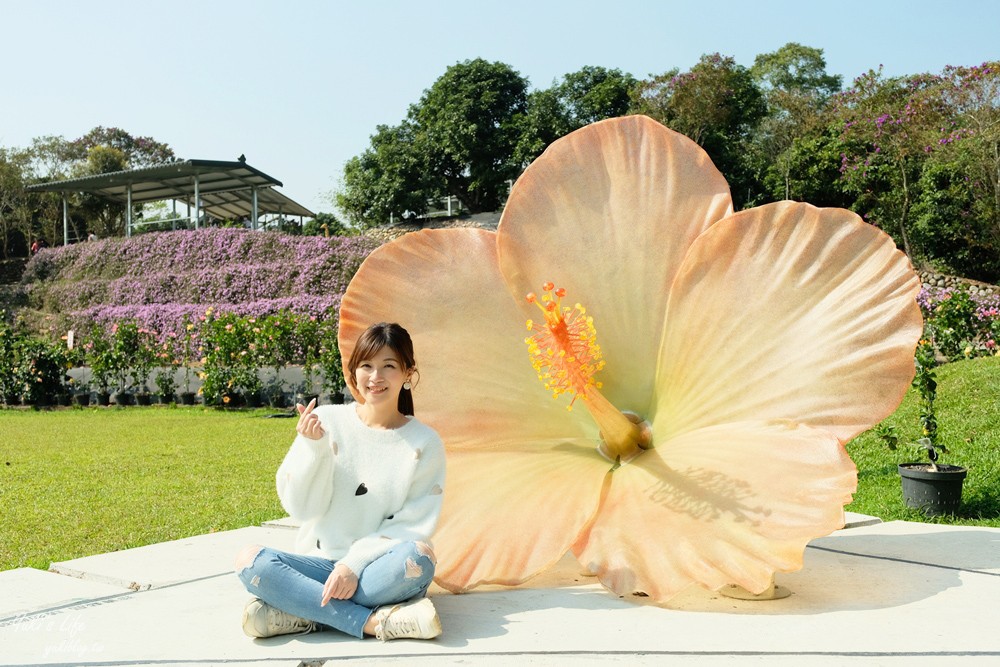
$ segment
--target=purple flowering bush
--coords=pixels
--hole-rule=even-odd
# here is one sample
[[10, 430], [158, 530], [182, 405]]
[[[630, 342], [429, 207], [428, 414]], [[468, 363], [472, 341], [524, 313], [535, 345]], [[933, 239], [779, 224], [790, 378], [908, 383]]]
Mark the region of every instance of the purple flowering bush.
[[359, 264], [378, 243], [364, 237], [332, 238], [291, 236], [279, 233], [215, 228], [147, 234], [127, 239], [114, 238], [41, 251], [29, 262], [21, 282], [30, 305], [21, 314], [29, 329], [45, 331], [49, 336], [71, 329], [88, 330], [90, 322], [108, 327], [122, 320], [134, 321], [138, 326], [158, 331], [161, 337], [182, 332], [184, 318], [195, 319], [208, 309], [250, 317], [261, 317], [284, 310], [326, 320], [339, 306], [340, 298]]
[[1000, 337], [1000, 297], [981, 293], [973, 294], [964, 286], [957, 288], [923, 288], [918, 296], [918, 302], [924, 315], [926, 330], [933, 345], [941, 355], [951, 360], [976, 356], [997, 354]]
[[[69, 330], [75, 330], [84, 365], [90, 366], [97, 389], [146, 388], [155, 367], [158, 379], [173, 378], [173, 369], [183, 368], [181, 390], [189, 391], [192, 374], [199, 374], [207, 401], [223, 404], [232, 393], [260, 393], [262, 386], [258, 370], [271, 369], [276, 378], [283, 367], [302, 364], [308, 385], [313, 386], [321, 379], [333, 392], [343, 380], [336, 340], [340, 299], [356, 269], [378, 242], [364, 237], [339, 238], [302, 237], [237, 229], [207, 229], [146, 234], [128, 239], [116, 238], [39, 251], [27, 265], [21, 285], [29, 304], [18, 313], [19, 330], [58, 345]], [[118, 344], [129, 331], [137, 333], [129, 344]]]

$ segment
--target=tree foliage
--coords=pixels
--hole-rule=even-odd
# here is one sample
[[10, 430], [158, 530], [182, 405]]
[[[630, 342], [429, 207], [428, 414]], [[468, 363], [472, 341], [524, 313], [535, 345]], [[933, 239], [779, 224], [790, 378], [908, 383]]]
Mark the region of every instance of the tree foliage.
[[909, 256], [916, 257], [910, 236], [911, 210], [919, 192], [917, 186], [921, 171], [928, 155], [938, 149], [953, 125], [941, 96], [940, 78], [930, 75], [885, 78], [880, 69], [870, 71], [856, 79], [852, 87], [837, 99], [837, 117], [842, 122], [845, 149], [842, 171], [849, 190], [857, 195], [856, 208], [872, 222], [881, 226], [895, 237]]
[[767, 112], [766, 102], [749, 71], [729, 57], [712, 54], [703, 56], [689, 72], [680, 73], [675, 69], [639, 82], [634, 101], [634, 109], [659, 121], [671, 128], [686, 135], [705, 149], [715, 164], [726, 176], [731, 186], [734, 202], [738, 207], [758, 201], [761, 193], [750, 163], [747, 159], [751, 136]]
[[29, 197], [24, 188], [30, 163], [30, 153], [25, 150], [13, 150], [0, 148], [0, 232], [3, 236], [0, 242], [0, 252], [5, 259], [11, 256], [12, 251], [18, 254], [26, 254], [31, 241], [30, 220], [32, 215]]
[[[108, 128], [97, 126], [81, 137], [68, 143], [66, 153], [70, 159], [79, 162], [89, 161], [91, 153], [95, 148], [113, 149], [121, 155], [125, 169], [141, 168], [169, 162], [175, 159], [174, 151], [166, 144], [149, 137], [134, 137], [126, 131], [119, 128]], [[108, 173], [104, 170], [90, 173]]]
[[[48, 135], [35, 138], [29, 148], [14, 150], [5, 148], [0, 171], [0, 201], [9, 201], [19, 196], [25, 214], [17, 215], [12, 211], [4, 212], [0, 230], [4, 232], [3, 251], [24, 253], [32, 239], [42, 238], [50, 245], [60, 244], [63, 239], [63, 209], [62, 196], [56, 193], [24, 193], [26, 185], [145, 167], [173, 160], [175, 155], [170, 147], [149, 137], [134, 137], [120, 128], [97, 127], [72, 142], [60, 136]], [[124, 234], [125, 216], [122, 206], [92, 195], [81, 193], [67, 196], [67, 208], [71, 238], [82, 239], [93, 231], [102, 237]]]
[[385, 224], [391, 215], [420, 214], [427, 210], [429, 197], [454, 196], [471, 212], [496, 210], [505, 199], [509, 182], [520, 172], [517, 151], [527, 107], [527, 81], [506, 64], [476, 59], [452, 65], [410, 108], [406, 119], [397, 126], [378, 126], [368, 149], [345, 164], [342, 187], [335, 196], [339, 208], [358, 226]]
[[601, 120], [626, 115], [630, 111], [633, 92], [639, 83], [632, 75], [619, 70], [595, 66], [586, 66], [577, 71], [567, 74], [555, 88], [560, 101], [566, 112], [571, 126], [576, 129]]
[[528, 82], [508, 65], [476, 59], [451, 66], [410, 108], [406, 119], [397, 127], [378, 126], [368, 149], [345, 164], [342, 187], [336, 195], [337, 205], [354, 223], [364, 226], [381, 224], [408, 211], [417, 215], [426, 211], [428, 199], [452, 195], [471, 213], [498, 209], [505, 200], [509, 185], [551, 142], [586, 124], [628, 113], [635, 78], [618, 70], [589, 66], [568, 74], [550, 88], [528, 92]]
[[509, 182], [519, 175], [520, 167], [514, 158], [527, 105], [527, 81], [508, 65], [476, 59], [451, 66], [423, 95], [418, 103], [411, 107], [409, 116], [416, 129], [414, 147], [426, 170], [443, 185], [445, 192], [458, 198], [467, 209], [473, 213], [496, 210], [505, 200]]
[[435, 192], [425, 162], [415, 148], [415, 127], [411, 122], [405, 121], [397, 126], [379, 125], [371, 139], [371, 146], [360, 155], [352, 158], [344, 165], [343, 186], [336, 196], [338, 206], [357, 226], [368, 227], [386, 223], [392, 214], [400, 215], [405, 211], [423, 213], [427, 208], [427, 201]]
[[815, 148], [822, 138], [827, 102], [841, 87], [841, 77], [827, 74], [826, 63], [821, 50], [794, 43], [789, 43], [772, 53], [758, 55], [750, 72], [764, 96], [769, 111], [754, 134], [752, 155], [768, 196], [780, 199], [799, 199], [803, 196], [800, 188], [793, 185], [802, 181], [802, 175], [793, 172], [810, 140]]
[[568, 133], [591, 123], [628, 114], [632, 103], [632, 98], [638, 82], [631, 74], [623, 73], [619, 70], [593, 66], [586, 66], [577, 71], [567, 74], [550, 88], [531, 92], [528, 97], [527, 111], [521, 129], [521, 136], [516, 153], [517, 161], [522, 169], [538, 156], [552, 142]]

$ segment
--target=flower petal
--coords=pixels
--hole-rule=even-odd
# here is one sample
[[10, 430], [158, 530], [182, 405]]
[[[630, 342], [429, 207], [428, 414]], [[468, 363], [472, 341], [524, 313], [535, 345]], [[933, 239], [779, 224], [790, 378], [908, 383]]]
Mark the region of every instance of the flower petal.
[[[485, 583], [517, 585], [560, 560], [597, 510], [602, 483], [611, 465], [593, 453], [596, 443], [575, 443], [525, 444], [513, 451], [461, 451], [448, 453], [448, 484], [440, 523], [433, 539], [439, 560], [435, 580], [443, 587], [454, 592], [461, 592]], [[514, 459], [529, 465], [511, 465]]]
[[478, 229], [446, 229], [411, 233], [375, 250], [362, 264], [343, 297], [340, 315], [339, 344], [345, 364], [361, 331], [379, 321], [397, 321], [408, 330], [413, 339], [419, 378], [413, 390], [416, 416], [437, 430], [449, 449], [486, 445], [494, 449], [508, 444], [551, 439], [597, 438], [597, 429], [583, 408], [570, 412], [547, 393], [531, 365], [524, 340], [526, 333], [523, 316], [505, 288], [498, 269], [494, 233]]
[[689, 246], [704, 229], [733, 211], [728, 186], [705, 153], [694, 142], [648, 118], [633, 116], [604, 121], [585, 127], [553, 143], [524, 173], [513, 187], [497, 232], [501, 270], [514, 297], [520, 299], [549, 280], [568, 290], [568, 299], [582, 303], [594, 319], [608, 371], [603, 378], [605, 396], [618, 407], [643, 413], [647, 412], [655, 374], [651, 362], [659, 347], [669, 286]]
[[844, 442], [883, 419], [898, 406], [914, 374], [913, 354], [923, 326], [916, 298], [920, 284], [909, 262], [886, 235], [844, 209], [818, 209], [806, 204], [783, 202], [742, 212], [714, 225], [693, 246], [674, 285], [665, 323], [667, 331], [659, 359], [658, 404], [653, 420], [656, 440], [705, 426], [749, 419], [788, 418], [829, 430]]
[[856, 468], [833, 434], [788, 421], [733, 423], [689, 432], [646, 452], [612, 473], [612, 481], [591, 528], [574, 547], [574, 553], [610, 589], [621, 596], [643, 590], [653, 601], [664, 602], [694, 582], [712, 589], [735, 583], [757, 593], [767, 588], [774, 572], [800, 569], [806, 542], [843, 526], [843, 505], [849, 502], [856, 485]]

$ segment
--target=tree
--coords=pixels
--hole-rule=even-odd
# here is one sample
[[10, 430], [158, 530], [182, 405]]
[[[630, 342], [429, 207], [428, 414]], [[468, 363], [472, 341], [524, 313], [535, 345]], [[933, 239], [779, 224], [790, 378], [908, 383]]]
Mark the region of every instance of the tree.
[[442, 182], [446, 193], [457, 197], [471, 213], [496, 210], [506, 199], [508, 183], [519, 175], [520, 166], [514, 158], [527, 105], [527, 81], [505, 63], [476, 59], [453, 65], [424, 93], [419, 102], [410, 108], [409, 119], [416, 128], [415, 147], [429, 173]]
[[770, 166], [763, 169], [762, 180], [767, 194], [774, 200], [790, 199], [807, 202], [820, 207], [852, 208], [854, 197], [846, 191], [841, 171], [844, 149], [840, 136], [840, 127], [835, 125], [821, 125], [818, 120], [816, 125], [800, 136], [795, 136], [790, 144]]
[[[33, 139], [31, 150], [31, 181], [38, 183], [145, 167], [174, 160], [173, 150], [167, 145], [148, 137], [134, 137], [123, 129], [98, 127], [71, 142], [60, 136], [44, 136]], [[124, 234], [125, 218], [121, 205], [92, 195], [81, 194], [67, 196], [70, 227], [77, 239], [92, 231], [103, 237]], [[62, 242], [62, 197], [53, 193], [36, 193], [31, 196], [35, 213], [33, 227], [51, 243]], [[136, 213], [142, 209], [137, 205]]]
[[822, 49], [812, 48], [793, 42], [789, 42], [773, 53], [761, 54], [756, 57], [750, 72], [769, 100], [774, 93], [810, 96], [821, 102], [839, 91], [842, 85], [842, 78], [838, 75], [831, 75], [826, 72], [826, 64]]
[[527, 110], [527, 81], [506, 64], [476, 59], [452, 65], [409, 109], [407, 119], [397, 127], [379, 126], [368, 149], [345, 164], [342, 186], [335, 196], [338, 205], [352, 223], [361, 226], [385, 224], [393, 214], [401, 216], [407, 211], [418, 214], [428, 210], [428, 199], [449, 195], [454, 196], [472, 213], [496, 210], [505, 200], [509, 183], [521, 170], [520, 156], [532, 150], [530, 146], [519, 144]]
[[30, 166], [30, 152], [22, 150], [12, 150], [0, 148], [0, 233], [3, 237], [0, 241], [0, 250], [5, 259], [10, 257], [12, 251], [26, 254], [32, 237], [30, 224], [31, 216], [29, 198], [24, 189]]
[[647, 115], [684, 134], [703, 147], [730, 183], [735, 206], [742, 207], [760, 197], [761, 187], [753, 175], [752, 164], [746, 159], [750, 137], [767, 112], [764, 98], [747, 69], [739, 65], [730, 57], [712, 54], [703, 56], [689, 72], [680, 73], [675, 69], [638, 83], [633, 102], [634, 110]]
[[972, 67], [946, 67], [940, 78], [940, 92], [943, 102], [943, 118], [938, 129], [937, 140], [922, 167], [913, 212], [912, 238], [915, 246], [943, 270], [990, 282], [1000, 279], [1000, 61]]
[[[135, 137], [120, 128], [106, 128], [99, 126], [68, 144], [68, 154], [73, 160], [80, 161], [90, 160], [90, 152], [97, 147], [107, 147], [119, 151], [124, 159], [125, 169], [135, 169], [169, 162], [175, 159], [174, 151], [166, 144], [149, 137]], [[108, 173], [103, 171], [93, 173]]]
[[623, 73], [617, 69], [607, 69], [603, 67], [586, 66], [575, 72], [566, 74], [556, 88], [558, 96], [566, 110], [572, 128], [576, 129], [601, 120], [625, 115], [629, 113], [633, 92], [639, 83], [631, 74]]
[[928, 160], [920, 174], [919, 193], [913, 207], [911, 237], [913, 243], [938, 270], [992, 283], [1000, 279], [1000, 238], [991, 223], [979, 214], [981, 199], [968, 175], [971, 170], [967, 156], [959, 153], [954, 161]]
[[[78, 200], [79, 212], [87, 222], [87, 229], [96, 233], [101, 238], [123, 234], [125, 230], [125, 217], [121, 205], [109, 201], [91, 193], [80, 193]], [[128, 167], [127, 157], [122, 150], [108, 145], [97, 144], [91, 147], [88, 151], [85, 161], [74, 165], [75, 176], [95, 175], [125, 171]], [[142, 206], [137, 204], [134, 209], [141, 213]]]
[[946, 67], [943, 73], [943, 96], [955, 116], [948, 134], [938, 141], [950, 149], [960, 149], [966, 158], [967, 174], [974, 199], [975, 215], [982, 220], [995, 238], [1000, 239], [1000, 60], [971, 67]]
[[405, 211], [423, 213], [427, 208], [427, 200], [441, 190], [435, 188], [439, 184], [428, 172], [422, 155], [417, 151], [414, 137], [416, 129], [412, 123], [405, 121], [396, 127], [380, 125], [370, 139], [371, 145], [361, 155], [351, 158], [345, 165], [342, 186], [335, 195], [336, 203], [352, 223], [359, 227], [371, 227], [387, 223], [391, 215], [400, 215]]
[[526, 112], [516, 153], [517, 161], [523, 168], [540, 155], [545, 148], [556, 139], [584, 126], [605, 119], [629, 114], [633, 92], [639, 82], [631, 75], [623, 73], [619, 70], [600, 67], [586, 66], [578, 71], [566, 75], [549, 89], [534, 91], [528, 95]]
[[[762, 179], [770, 182], [769, 193], [777, 199], [793, 199], [792, 150], [796, 140], [816, 130], [822, 131], [823, 112], [830, 97], [841, 89], [841, 77], [826, 74], [826, 63], [821, 50], [791, 42], [772, 53], [758, 55], [749, 73], [763, 93], [768, 109], [767, 117], [762, 120], [753, 140], [754, 156]], [[774, 187], [774, 180], [780, 180], [782, 185], [778, 193]]]
[[843, 176], [849, 190], [857, 194], [855, 209], [894, 235], [908, 256], [915, 260], [917, 256], [910, 237], [911, 209], [919, 193], [918, 183], [923, 165], [930, 153], [938, 149], [949, 116], [942, 99], [940, 78], [927, 74], [890, 78], [884, 78], [880, 70], [872, 70], [856, 79], [852, 88], [836, 98], [837, 112], [842, 123], [845, 151], [842, 167]]
[[552, 88], [530, 92], [527, 99], [527, 110], [522, 120], [519, 139], [515, 151], [515, 160], [522, 170], [541, 154], [549, 144], [573, 130], [577, 127], [571, 119], [568, 111], [561, 100], [557, 88]]

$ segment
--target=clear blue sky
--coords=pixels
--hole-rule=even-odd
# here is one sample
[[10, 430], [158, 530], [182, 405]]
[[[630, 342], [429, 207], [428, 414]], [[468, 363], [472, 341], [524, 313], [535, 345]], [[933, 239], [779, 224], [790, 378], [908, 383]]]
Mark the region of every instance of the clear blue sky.
[[63, 0], [0, 0], [4, 94], [0, 103], [0, 147], [27, 146], [33, 137], [52, 134], [74, 139], [97, 125], [121, 128], [136, 136], [150, 136], [171, 146], [179, 157], [229, 160], [245, 153], [249, 163], [284, 182], [283, 193], [316, 211], [333, 211], [328, 195], [338, 184], [344, 162], [365, 149], [377, 123], [398, 124], [408, 108], [451, 64], [478, 57], [510, 64], [536, 88], [548, 87], [556, 79], [589, 64], [620, 69], [641, 78], [673, 68], [689, 69], [705, 53], [720, 52], [749, 67], [756, 56], [793, 41], [823, 49], [830, 73], [843, 75], [845, 83], [881, 63], [888, 75], [939, 72], [946, 64], [971, 65], [1000, 57], [1000, 8], [994, 0], [941, 0], [813, 2], [809, 0], [702, 0], [697, 2], [620, 0], [578, 1], [375, 0], [348, 2], [313, 0]]

